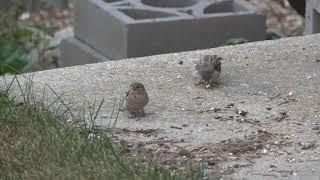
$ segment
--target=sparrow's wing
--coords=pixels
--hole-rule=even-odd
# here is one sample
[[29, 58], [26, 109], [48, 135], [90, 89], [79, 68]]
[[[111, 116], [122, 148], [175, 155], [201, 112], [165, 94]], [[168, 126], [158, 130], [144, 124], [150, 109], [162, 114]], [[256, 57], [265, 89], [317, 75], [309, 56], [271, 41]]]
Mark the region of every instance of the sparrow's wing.
[[221, 72], [221, 62], [219, 61], [218, 60], [214, 68], [216, 71]]

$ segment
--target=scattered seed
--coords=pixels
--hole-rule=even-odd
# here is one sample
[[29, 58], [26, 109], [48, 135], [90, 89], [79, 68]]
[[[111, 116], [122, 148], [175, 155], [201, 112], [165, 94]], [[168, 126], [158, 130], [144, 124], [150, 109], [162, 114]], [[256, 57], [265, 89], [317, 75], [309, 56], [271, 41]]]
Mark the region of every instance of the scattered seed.
[[207, 163], [208, 166], [212, 166], [216, 165], [216, 162], [213, 160], [208, 160]]
[[226, 108], [229, 108], [234, 107], [234, 103], [229, 103], [231, 104], [228, 104]]
[[177, 129], [183, 129], [181, 127], [171, 126], [170, 127], [170, 128]]
[[301, 149], [304, 150], [311, 149], [315, 147], [315, 143], [310, 143], [306, 144], [303, 144], [301, 145]]
[[286, 160], [290, 163], [296, 162], [295, 161], [295, 159], [294, 158], [290, 158]]
[[246, 116], [248, 112], [241, 110], [240, 110], [236, 112], [238, 113], [238, 114], [242, 116]]
[[180, 156], [191, 157], [191, 153], [186, 149], [184, 148], [180, 148], [179, 152], [178, 150], [178, 155]]

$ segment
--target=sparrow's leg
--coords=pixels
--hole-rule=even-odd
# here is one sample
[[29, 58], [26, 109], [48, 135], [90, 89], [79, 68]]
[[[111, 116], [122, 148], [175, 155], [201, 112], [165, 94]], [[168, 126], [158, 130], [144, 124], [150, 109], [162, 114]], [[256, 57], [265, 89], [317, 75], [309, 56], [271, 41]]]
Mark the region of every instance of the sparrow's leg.
[[210, 88], [211, 86], [210, 81], [204, 81], [204, 84], [206, 88]]
[[204, 84], [204, 80], [199, 80], [199, 81], [194, 83], [194, 85], [197, 85], [195, 86], [199, 85]]
[[211, 80], [209, 80], [209, 83], [211, 87], [215, 87], [217, 85], [215, 81]]
[[140, 113], [139, 111], [139, 117], [144, 117], [145, 115], [144, 109], [141, 109]]
[[130, 112], [129, 110], [128, 114], [128, 118], [135, 118], [136, 117], [136, 113], [134, 112]]

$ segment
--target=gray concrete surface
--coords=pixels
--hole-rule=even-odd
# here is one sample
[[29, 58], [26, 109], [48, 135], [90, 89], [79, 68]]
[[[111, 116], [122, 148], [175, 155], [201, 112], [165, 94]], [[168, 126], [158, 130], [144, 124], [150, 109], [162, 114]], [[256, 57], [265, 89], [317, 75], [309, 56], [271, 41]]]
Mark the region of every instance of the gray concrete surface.
[[320, 1], [318, 0], [306, 0], [306, 4], [305, 27], [305, 34], [309, 34], [320, 33]]
[[215, 0], [183, 1], [180, 0], [170, 1], [135, 0], [129, 1], [124, 0], [118, 1], [88, 0], [77, 0], [75, 6], [75, 37], [79, 39], [95, 49], [103, 55], [112, 59], [120, 59], [132, 57], [137, 57], [160, 54], [216, 47], [227, 42], [228, 39], [238, 37], [246, 38], [250, 41], [264, 40], [266, 31], [265, 22], [265, 17], [254, 7], [248, 3], [242, 0], [227, 0], [219, 1]]
[[[96, 124], [105, 126], [112, 122], [110, 115], [116, 98], [123, 97], [130, 83], [136, 80], [144, 83], [151, 99], [145, 110], [147, 117], [135, 119], [128, 119], [126, 112], [120, 112], [116, 127], [118, 131], [115, 137], [133, 142], [160, 142], [175, 141], [175, 146], [184, 147], [194, 153], [197, 158], [211, 157], [216, 151], [203, 155], [206, 150], [237, 139], [247, 140], [249, 136], [258, 134], [262, 131], [272, 134], [272, 139], [257, 141], [262, 145], [252, 149], [253, 153], [245, 153], [235, 154], [225, 149], [218, 153], [226, 153], [215, 158], [225, 158], [224, 162], [219, 160], [214, 166], [205, 166], [208, 173], [215, 167], [219, 167], [223, 173], [226, 169], [233, 168], [232, 172], [222, 174], [226, 176], [237, 179], [320, 179], [320, 149], [319, 145], [320, 115], [320, 50], [320, 35], [311, 35], [303, 37], [287, 38], [279, 40], [250, 43], [242, 45], [222, 47], [213, 49], [169, 54], [69, 67], [35, 73], [33, 80], [34, 92], [40, 100], [45, 88], [47, 93], [45, 100], [49, 103], [55, 100], [56, 96], [51, 93], [48, 86], [54, 89], [58, 95], [63, 94], [62, 98], [65, 104], [70, 104], [75, 115], [84, 107], [88, 107], [88, 102], [98, 101], [106, 99], [98, 116]], [[219, 86], [212, 89], [207, 89], [194, 85], [192, 74], [196, 62], [202, 54], [216, 54], [222, 57], [222, 72]], [[156, 134], [146, 135], [142, 133], [130, 133], [138, 129], [146, 130], [151, 129], [155, 130]], [[31, 75], [25, 74], [18, 77], [22, 84]], [[19, 98], [20, 93], [15, 83], [12, 92]], [[238, 111], [244, 111], [248, 114], [244, 116], [239, 115]], [[307, 143], [315, 143], [310, 148]], [[12, 77], [6, 76], [7, 82]], [[236, 148], [236, 144], [228, 148]], [[0, 84], [4, 84], [3, 77]], [[124, 127], [128, 131], [121, 131]]]
[[107, 58], [96, 51], [84, 43], [77, 39], [72, 37], [70, 37], [63, 40], [62, 41], [60, 45], [61, 54], [61, 58], [59, 61], [59, 65], [62, 67], [72, 66], [76, 65], [80, 65], [100, 62], [109, 61], [111, 60]]

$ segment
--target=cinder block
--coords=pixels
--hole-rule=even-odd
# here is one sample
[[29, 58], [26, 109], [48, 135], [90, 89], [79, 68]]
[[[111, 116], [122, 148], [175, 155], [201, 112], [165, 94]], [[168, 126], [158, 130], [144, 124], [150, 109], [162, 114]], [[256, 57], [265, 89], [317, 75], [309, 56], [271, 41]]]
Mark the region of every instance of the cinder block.
[[75, 36], [79, 39], [95, 49], [102, 54], [113, 59], [119, 59], [175, 52], [217, 47], [225, 43], [229, 38], [242, 37], [246, 38], [250, 41], [264, 40], [266, 28], [265, 23], [265, 16], [248, 3], [242, 0], [161, 0], [77, 0], [75, 6]]
[[65, 67], [69, 66], [80, 65], [99, 62], [110, 61], [110, 59], [100, 54], [90, 47], [84, 43], [74, 38], [67, 38], [62, 41], [60, 45], [61, 55], [61, 60], [59, 63], [60, 66]]
[[320, 1], [318, 0], [307, 0], [306, 3], [306, 7], [305, 24], [305, 34], [309, 34], [320, 33]]

